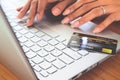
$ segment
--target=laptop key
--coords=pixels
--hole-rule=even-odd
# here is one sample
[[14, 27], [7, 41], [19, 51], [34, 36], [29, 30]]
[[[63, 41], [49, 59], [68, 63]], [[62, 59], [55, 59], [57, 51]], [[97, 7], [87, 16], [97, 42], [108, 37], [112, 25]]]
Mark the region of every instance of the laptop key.
[[54, 39], [51, 39], [49, 42], [48, 40], [49, 44], [53, 45], [53, 46], [58, 44], [58, 41]]
[[57, 49], [54, 49], [51, 53], [52, 55], [56, 57], [60, 56], [63, 52]]
[[45, 34], [42, 38], [43, 40], [48, 41], [52, 39], [50, 36], [46, 35]]
[[37, 54], [42, 57], [44, 57], [48, 55], [48, 52], [46, 50], [42, 49], [38, 51]]
[[51, 67], [46, 71], [50, 74], [52, 74], [56, 72], [57, 70], [57, 68], [53, 66]]
[[24, 34], [28, 33], [29, 31], [23, 28], [20, 32], [19, 30], [19, 33]]
[[59, 69], [61, 69], [65, 67], [67, 65], [65, 63], [58, 59], [52, 62], [54, 66], [58, 68]]
[[23, 43], [29, 40], [25, 37], [23, 36], [17, 39], [22, 43]]
[[30, 32], [29, 31], [26, 35], [25, 33], [25, 37], [30, 38], [35, 37], [33, 36], [35, 35]]
[[59, 56], [59, 59], [66, 63], [66, 64], [70, 64], [74, 62], [74, 60], [70, 57], [64, 54], [63, 54]]
[[34, 43], [33, 42], [29, 40], [30, 41], [26, 41], [24, 44], [25, 46], [30, 47], [34, 45]]
[[48, 75], [49, 74], [45, 71], [43, 69], [40, 73], [43, 77], [47, 77]]
[[41, 57], [37, 55], [38, 56], [33, 57], [32, 60], [34, 63], [38, 64], [42, 62], [43, 62], [43, 58], [41, 58]]
[[54, 46], [48, 45], [44, 47], [45, 50], [49, 52], [55, 49]]
[[57, 59], [52, 55], [50, 54], [45, 57], [45, 59], [49, 62], [51, 62]]
[[43, 69], [46, 70], [51, 67], [51, 63], [48, 62], [44, 60], [43, 62], [38, 65]]
[[78, 53], [84, 56], [88, 55], [90, 53], [86, 50], [79, 50]]
[[39, 37], [45, 36], [44, 35], [46, 34], [40, 31], [35, 34]]
[[42, 39], [36, 36], [35, 36], [31, 38], [31, 42], [32, 41], [36, 43]]
[[29, 50], [26, 54], [26, 56], [30, 59], [34, 57], [38, 55], [37, 54], [30, 50], [30, 52]]
[[56, 45], [56, 48], [60, 50], [62, 50], [66, 48], [66, 46], [64, 44], [60, 43]]
[[60, 42], [62, 42], [66, 40], [64, 37], [59, 36], [55, 38]]
[[17, 38], [23, 37], [21, 36], [23, 35], [18, 32], [16, 32], [16, 34]]
[[40, 65], [36, 65], [32, 68], [34, 69], [38, 72], [40, 72], [42, 69], [38, 66]]
[[41, 75], [39, 71], [38, 73], [35, 69], [34, 71], [35, 73], [38, 78], [38, 80], [42, 79], [41, 78]]
[[30, 47], [32, 51], [36, 52], [42, 49], [37, 45], [32, 45], [34, 46]]
[[42, 40], [40, 40], [37, 44], [42, 47], [46, 46], [48, 43], [46, 41]]
[[27, 47], [23, 45], [22, 48], [25, 53], [29, 51], [30, 49]]
[[14, 27], [14, 30], [19, 31], [23, 29], [23, 27], [17, 25], [17, 26]]
[[19, 25], [17, 23], [13, 22], [11, 22], [10, 25], [13, 26], [13, 27]]
[[80, 55], [76, 52], [68, 48], [67, 48], [63, 50], [64, 53], [74, 59], [77, 60], [81, 58], [81, 55]]
[[32, 29], [28, 29], [33, 33], [38, 33], [36, 32], [40, 31], [35, 28], [30, 28]]
[[28, 59], [30, 64], [31, 64], [32, 67], [36, 65], [31, 59]]

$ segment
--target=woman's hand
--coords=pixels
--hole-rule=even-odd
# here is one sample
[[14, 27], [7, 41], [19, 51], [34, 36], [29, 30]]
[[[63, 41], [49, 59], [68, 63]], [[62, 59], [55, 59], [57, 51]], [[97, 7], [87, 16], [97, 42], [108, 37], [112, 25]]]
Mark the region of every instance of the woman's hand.
[[74, 0], [61, 0], [61, 2], [60, 2], [53, 7], [52, 10], [52, 14], [55, 16], [57, 16], [61, 14], [67, 7], [75, 2]]
[[21, 7], [16, 10], [20, 12], [19, 13], [17, 17], [21, 19], [22, 18], [23, 18], [25, 14], [29, 11], [28, 19], [26, 23], [27, 23], [27, 26], [31, 26], [33, 23], [35, 17], [37, 17], [38, 21], [39, 19], [40, 21], [43, 16], [45, 9], [45, 8], [49, 2], [50, 3], [57, 1], [55, 0], [28, 0], [26, 4], [22, 7]]
[[[29, 11], [28, 19], [26, 23], [27, 23], [27, 26], [31, 26], [33, 24], [34, 20], [34, 19], [36, 16], [38, 20], [41, 20], [44, 14], [45, 9], [47, 5], [47, 4], [52, 3], [57, 1], [59, 0], [28, 0], [28, 1], [24, 6], [17, 9], [18, 12], [19, 10], [19, 13], [17, 17], [21, 19], [22, 18], [23, 18], [25, 14]], [[73, 2], [73, 0], [61, 0], [63, 1], [59, 1], [52, 9], [52, 11], [53, 15], [57, 16], [61, 14], [65, 8]]]
[[106, 19], [94, 29], [93, 33], [98, 33], [102, 31], [108, 26], [112, 23], [116, 21], [119, 21], [120, 19], [120, 0], [77, 0], [74, 4], [68, 7], [63, 13], [63, 15], [67, 15], [62, 21], [62, 23], [66, 24], [78, 17], [82, 16], [82, 18], [81, 18], [75, 22], [74, 22], [72, 26], [73, 28], [77, 28], [81, 25], [89, 21], [94, 19], [95, 18], [100, 16], [107, 15]]

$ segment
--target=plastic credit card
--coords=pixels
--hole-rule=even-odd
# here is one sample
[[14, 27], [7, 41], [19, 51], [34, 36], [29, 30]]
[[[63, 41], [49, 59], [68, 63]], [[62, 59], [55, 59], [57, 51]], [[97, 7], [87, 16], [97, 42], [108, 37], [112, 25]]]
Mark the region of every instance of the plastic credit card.
[[116, 53], [116, 50], [118, 42], [117, 40], [103, 37], [90, 35], [80, 33], [74, 32], [67, 46], [70, 47], [79, 48], [80, 49], [84, 49], [90, 51], [100, 52], [101, 53], [112, 54], [112, 55]]

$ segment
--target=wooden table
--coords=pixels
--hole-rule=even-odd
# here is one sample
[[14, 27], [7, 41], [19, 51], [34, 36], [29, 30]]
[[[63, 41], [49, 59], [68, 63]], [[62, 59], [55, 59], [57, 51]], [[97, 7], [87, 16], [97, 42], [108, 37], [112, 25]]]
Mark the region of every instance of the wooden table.
[[[114, 56], [110, 58], [104, 62], [102, 63], [98, 66], [86, 73], [77, 79], [78, 80], [120, 80], [120, 52], [118, 52], [117, 55]], [[120, 23], [115, 23], [111, 25], [110, 25], [109, 29], [110, 29], [115, 32], [119, 34], [120, 34]]]
[[0, 65], [0, 80], [18, 80], [18, 78], [12, 73], [4, 66], [1, 64]]

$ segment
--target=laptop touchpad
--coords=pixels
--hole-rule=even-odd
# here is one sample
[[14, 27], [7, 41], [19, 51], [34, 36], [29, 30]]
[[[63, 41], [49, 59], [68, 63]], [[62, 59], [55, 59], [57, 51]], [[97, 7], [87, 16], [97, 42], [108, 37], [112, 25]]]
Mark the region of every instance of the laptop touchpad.
[[[79, 26], [79, 29], [85, 32], [92, 32], [93, 30], [93, 29], [98, 25], [94, 23], [90, 21], [86, 23], [81, 26]], [[79, 19], [81, 18], [78, 18], [74, 20], [69, 23], [72, 24]]]

